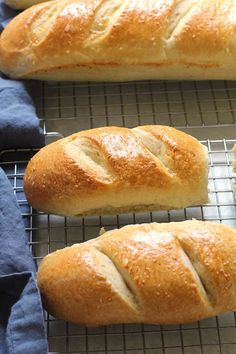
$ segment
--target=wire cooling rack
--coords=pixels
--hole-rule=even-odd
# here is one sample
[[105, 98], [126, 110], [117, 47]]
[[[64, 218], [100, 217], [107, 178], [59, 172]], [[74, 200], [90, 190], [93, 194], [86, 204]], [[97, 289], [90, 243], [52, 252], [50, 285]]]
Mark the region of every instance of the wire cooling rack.
[[[127, 126], [132, 127], [145, 124], [163, 124], [185, 129], [190, 129], [201, 138], [203, 131], [196, 133], [199, 127], [214, 127], [221, 126], [221, 129], [236, 124], [236, 82], [218, 81], [213, 82], [209, 81], [196, 82], [154, 81], [155, 82], [115, 83], [85, 83], [81, 84], [75, 83], [36, 83], [33, 87], [34, 99], [45, 131], [58, 131], [58, 124], [61, 128], [60, 132], [67, 135], [78, 129], [87, 129], [107, 125]], [[230, 131], [225, 130], [228, 136]]]
[[[232, 149], [236, 141], [236, 82], [148, 82], [113, 84], [50, 83], [42, 82], [31, 84], [32, 93], [48, 142], [76, 131], [107, 125], [115, 125], [132, 127], [141, 124], [164, 124], [174, 126], [191, 133], [201, 139], [203, 144], [209, 148], [209, 189], [210, 203], [203, 206], [190, 207], [182, 210], [147, 213], [125, 214], [99, 217], [71, 218], [60, 217], [37, 212], [28, 205], [23, 192], [23, 174], [28, 161], [36, 151], [31, 149], [11, 150], [0, 153], [0, 164], [6, 172], [11, 182], [22, 212], [32, 254], [37, 264], [48, 253], [71, 244], [88, 240], [97, 236], [101, 227], [108, 230], [132, 223], [180, 221], [193, 218], [226, 224], [236, 228], [236, 202], [233, 192]], [[190, 324], [175, 326], [131, 325], [118, 325], [89, 329], [60, 321], [45, 313], [45, 317], [50, 353], [107, 354], [236, 354], [236, 316], [234, 311], [221, 316]]]

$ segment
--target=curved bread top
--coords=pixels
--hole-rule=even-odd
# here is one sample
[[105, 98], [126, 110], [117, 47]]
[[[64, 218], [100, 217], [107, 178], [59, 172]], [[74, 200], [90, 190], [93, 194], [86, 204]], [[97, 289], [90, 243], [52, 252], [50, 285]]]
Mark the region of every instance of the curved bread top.
[[60, 0], [36, 5], [14, 18], [1, 35], [0, 44], [0, 69], [14, 77], [32, 77], [53, 71], [82, 69], [86, 67], [90, 69], [105, 66], [116, 68], [120, 66], [129, 66], [133, 71], [137, 65], [148, 68], [170, 68], [175, 65], [190, 67], [194, 69], [213, 69], [233, 67], [236, 52], [235, 37], [236, 30], [235, 5], [235, 0], [67, 0]]
[[123, 322], [167, 323], [181, 323], [194, 321], [234, 309], [236, 304], [236, 231], [223, 225], [197, 221], [188, 221], [179, 223], [130, 225], [117, 230], [113, 230], [96, 239], [57, 251], [45, 257], [39, 269], [38, 276], [38, 283], [46, 305], [51, 313], [62, 319], [89, 325], [99, 325]]
[[[86, 200], [99, 196], [109, 205], [109, 199], [118, 199], [120, 191], [125, 190], [128, 198], [133, 189], [136, 194], [149, 189], [150, 199], [154, 191], [159, 197], [159, 201], [163, 200], [174, 207], [174, 198], [181, 208], [183, 206], [181, 200], [182, 196], [184, 207], [194, 202], [207, 201], [207, 182], [208, 168], [207, 149], [191, 136], [170, 127], [160, 126], [143, 126], [132, 129], [116, 127], [106, 127], [82, 131], [60, 140], [41, 149], [30, 161], [25, 172], [24, 183], [25, 192], [28, 200], [34, 207], [43, 210], [62, 213], [68, 204], [68, 210], [72, 210], [73, 203]], [[145, 203], [145, 194], [137, 202], [142, 205], [142, 198]], [[68, 214], [81, 214], [72, 211]]]

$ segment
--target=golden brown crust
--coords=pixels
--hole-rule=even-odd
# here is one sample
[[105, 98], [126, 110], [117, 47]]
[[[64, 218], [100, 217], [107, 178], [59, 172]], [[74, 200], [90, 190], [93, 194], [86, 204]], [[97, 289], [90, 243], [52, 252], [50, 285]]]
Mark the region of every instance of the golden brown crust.
[[25, 11], [12, 20], [0, 37], [0, 70], [14, 78], [38, 78], [68, 80], [110, 80], [157, 79], [194, 79], [236, 79], [234, 60], [236, 49], [235, 44], [236, 22], [234, 14], [235, 8], [235, 0], [145, 0], [58, 0], [37, 5]]
[[24, 181], [25, 194], [30, 204], [35, 208], [52, 213], [64, 215], [87, 215], [95, 211], [102, 213], [108, 210], [115, 211], [133, 211], [140, 206], [142, 210], [150, 210], [150, 206], [164, 210], [168, 207], [179, 208], [208, 201], [207, 188], [208, 166], [207, 149], [194, 138], [173, 128], [162, 126], [145, 126], [132, 129], [116, 127], [106, 127], [83, 131], [60, 140], [41, 149], [30, 161], [25, 172]]
[[[94, 326], [125, 322], [142, 322], [156, 324], [172, 324], [189, 322], [216, 315], [236, 308], [236, 231], [223, 225], [197, 221], [187, 221], [178, 223], [129, 225], [120, 229], [107, 232], [98, 238], [93, 240], [57, 251], [45, 257], [38, 271], [38, 284], [46, 306], [52, 314], [62, 319], [90, 326]], [[120, 276], [122, 281], [117, 281]]]

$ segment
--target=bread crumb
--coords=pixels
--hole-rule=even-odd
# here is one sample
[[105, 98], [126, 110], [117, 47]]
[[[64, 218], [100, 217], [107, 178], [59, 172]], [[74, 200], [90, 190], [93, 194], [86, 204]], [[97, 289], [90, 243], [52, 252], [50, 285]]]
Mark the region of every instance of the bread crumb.
[[102, 236], [105, 232], [106, 234], [106, 231], [104, 227], [102, 227], [99, 232], [99, 236]]

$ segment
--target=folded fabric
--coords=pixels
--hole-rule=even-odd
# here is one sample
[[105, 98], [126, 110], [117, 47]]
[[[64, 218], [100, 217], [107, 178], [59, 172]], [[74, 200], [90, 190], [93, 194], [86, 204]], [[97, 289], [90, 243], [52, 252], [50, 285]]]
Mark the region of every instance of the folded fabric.
[[0, 33], [1, 31], [9, 21], [9, 20], [17, 14], [17, 12], [7, 6], [2, 2], [4, 1], [0, 1]]
[[25, 83], [7, 79], [2, 77], [0, 79], [0, 150], [13, 148], [34, 147], [42, 147], [44, 144], [44, 137], [42, 129], [40, 129], [38, 120], [32, 100], [27, 91], [24, 84]]
[[41, 303], [38, 301], [39, 297], [38, 290], [35, 285], [35, 279], [33, 273], [29, 272], [24, 272], [0, 277], [0, 292], [1, 300], [0, 309], [1, 317], [0, 338], [3, 337], [1, 344], [0, 353], [23, 354], [42, 354], [47, 353], [47, 345], [45, 339]]
[[24, 230], [24, 225], [19, 208], [10, 183], [2, 169], [0, 167], [0, 300], [0, 354], [47, 354], [47, 344], [44, 326], [43, 312], [39, 292], [35, 280], [35, 266], [29, 248], [26, 234]]
[[[27, 236], [24, 229], [24, 225], [18, 205], [11, 185], [2, 169], [0, 167], [0, 354], [47, 354], [47, 344], [41, 300], [35, 279], [35, 266], [29, 249]], [[39, 147], [44, 146], [44, 137], [43, 132], [40, 128], [38, 118], [32, 101], [23, 82], [10, 80], [0, 75], [0, 150], [16, 148]], [[16, 13], [0, 1], [0, 32]], [[30, 208], [25, 205], [24, 208]]]
[[[44, 135], [42, 129], [40, 129], [39, 122], [32, 100], [27, 90], [25, 82], [10, 80], [2, 76], [0, 78], [0, 150], [4, 149], [34, 147], [42, 147], [44, 144]], [[0, 0], [0, 32], [14, 15], [16, 15], [16, 12], [9, 8]]]

